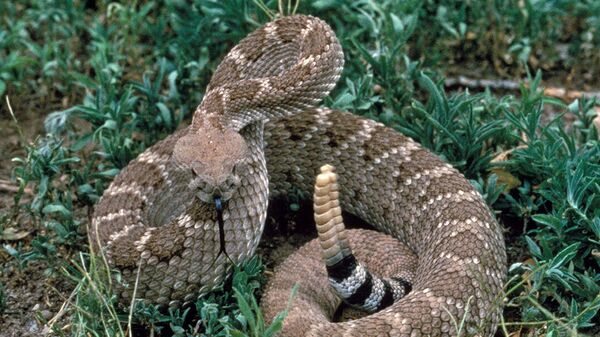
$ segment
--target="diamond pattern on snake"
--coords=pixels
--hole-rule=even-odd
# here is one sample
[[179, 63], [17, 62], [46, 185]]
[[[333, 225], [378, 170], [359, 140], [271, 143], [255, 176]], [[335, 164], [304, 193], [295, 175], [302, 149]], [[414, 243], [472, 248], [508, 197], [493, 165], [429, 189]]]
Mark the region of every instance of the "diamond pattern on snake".
[[[318, 107], [319, 102], [334, 88], [343, 68], [345, 55], [330, 25], [315, 17], [298, 15], [276, 19], [248, 35], [225, 56], [212, 78], [190, 125], [152, 146], [124, 168], [107, 189], [95, 209], [91, 232], [94, 249], [104, 249], [111, 266], [120, 270], [125, 284], [115, 288], [122, 303], [130, 302], [137, 276], [136, 298], [163, 306], [187, 306], [224, 280], [232, 269], [232, 263], [240, 263], [254, 255], [263, 231], [269, 199], [300, 191], [305, 195], [315, 195], [315, 214], [334, 228], [294, 253], [277, 268], [260, 303], [268, 320], [272, 318], [286, 306], [292, 286], [298, 282], [300, 287], [280, 336], [449, 336], [458, 334], [452, 319], [463, 321], [468, 335], [492, 336], [501, 315], [502, 286], [506, 276], [506, 256], [502, 231], [483, 199], [459, 172], [409, 138], [381, 124], [347, 113]], [[366, 316], [339, 322], [331, 321], [342, 300], [373, 312]], [[340, 210], [356, 215], [378, 230], [343, 230]], [[314, 183], [321, 166], [328, 164], [336, 168], [326, 170], [325, 187]], [[326, 202], [319, 200], [320, 187], [328, 189]]]

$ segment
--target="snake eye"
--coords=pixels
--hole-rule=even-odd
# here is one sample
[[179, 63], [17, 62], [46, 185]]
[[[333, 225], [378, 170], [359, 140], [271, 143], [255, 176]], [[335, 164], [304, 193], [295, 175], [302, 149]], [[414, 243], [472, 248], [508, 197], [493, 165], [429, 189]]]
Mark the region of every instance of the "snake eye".
[[249, 164], [248, 163], [244, 161], [240, 161], [234, 166], [233, 171], [233, 175], [238, 176], [243, 172], [247, 170], [249, 166]]
[[201, 191], [206, 191], [206, 190], [208, 186], [207, 182], [201, 179], [194, 179], [191, 186], [194, 190]]
[[240, 179], [237, 175], [233, 175], [229, 177], [226, 182], [227, 189], [230, 190], [234, 189], [238, 184], [239, 186]]

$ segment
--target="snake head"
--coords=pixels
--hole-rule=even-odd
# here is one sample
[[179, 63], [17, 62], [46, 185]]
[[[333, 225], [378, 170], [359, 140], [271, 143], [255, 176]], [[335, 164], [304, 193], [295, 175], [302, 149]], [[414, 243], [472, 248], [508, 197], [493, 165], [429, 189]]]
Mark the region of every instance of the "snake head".
[[244, 167], [250, 158], [248, 147], [243, 137], [238, 133], [230, 129], [206, 128], [199, 131], [191, 131], [186, 135], [178, 140], [174, 148], [173, 156], [178, 166], [190, 170], [193, 176], [189, 186], [200, 200], [207, 203], [213, 203], [215, 198], [220, 198], [223, 202], [231, 198], [241, 183], [240, 173], [244, 171]]

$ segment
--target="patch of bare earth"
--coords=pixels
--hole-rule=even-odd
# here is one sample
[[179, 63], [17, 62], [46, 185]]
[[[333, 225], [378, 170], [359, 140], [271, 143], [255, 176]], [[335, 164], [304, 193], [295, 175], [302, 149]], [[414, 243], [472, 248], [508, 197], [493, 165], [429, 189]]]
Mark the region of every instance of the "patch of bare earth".
[[[0, 249], [0, 283], [3, 287], [3, 293], [5, 304], [4, 309], [0, 314], [0, 337], [33, 336], [39, 336], [43, 326], [43, 321], [49, 319], [61, 304], [58, 294], [51, 289], [63, 287], [57, 284], [56, 279], [47, 275], [47, 266], [43, 263], [31, 263], [27, 265], [20, 265], [18, 261], [10, 256], [5, 249]], [[38, 111], [30, 110], [33, 106], [12, 101], [13, 112], [18, 124], [13, 119], [3, 96], [0, 109], [0, 214], [8, 216], [2, 228], [3, 232], [0, 236], [0, 244], [27, 251], [31, 241], [36, 232], [36, 227], [27, 216], [14, 214], [14, 197], [18, 190], [18, 185], [10, 178], [14, 165], [11, 159], [15, 157], [21, 157], [25, 155], [24, 148], [42, 132], [43, 118]], [[24, 201], [31, 198], [30, 190], [25, 190]]]

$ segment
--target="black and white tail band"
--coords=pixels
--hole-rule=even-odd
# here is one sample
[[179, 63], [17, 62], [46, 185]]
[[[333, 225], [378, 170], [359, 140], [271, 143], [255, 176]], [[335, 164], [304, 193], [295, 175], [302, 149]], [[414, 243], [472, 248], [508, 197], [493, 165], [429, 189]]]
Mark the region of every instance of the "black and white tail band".
[[390, 305], [410, 292], [412, 288], [411, 283], [402, 277], [381, 278], [372, 274], [356, 260], [349, 245], [341, 214], [338, 198], [339, 194], [336, 175], [332, 166], [326, 165], [321, 168], [321, 173], [317, 176], [314, 195], [314, 213], [323, 257], [325, 261], [330, 283], [337, 293], [346, 303], [370, 312], [378, 311]]

